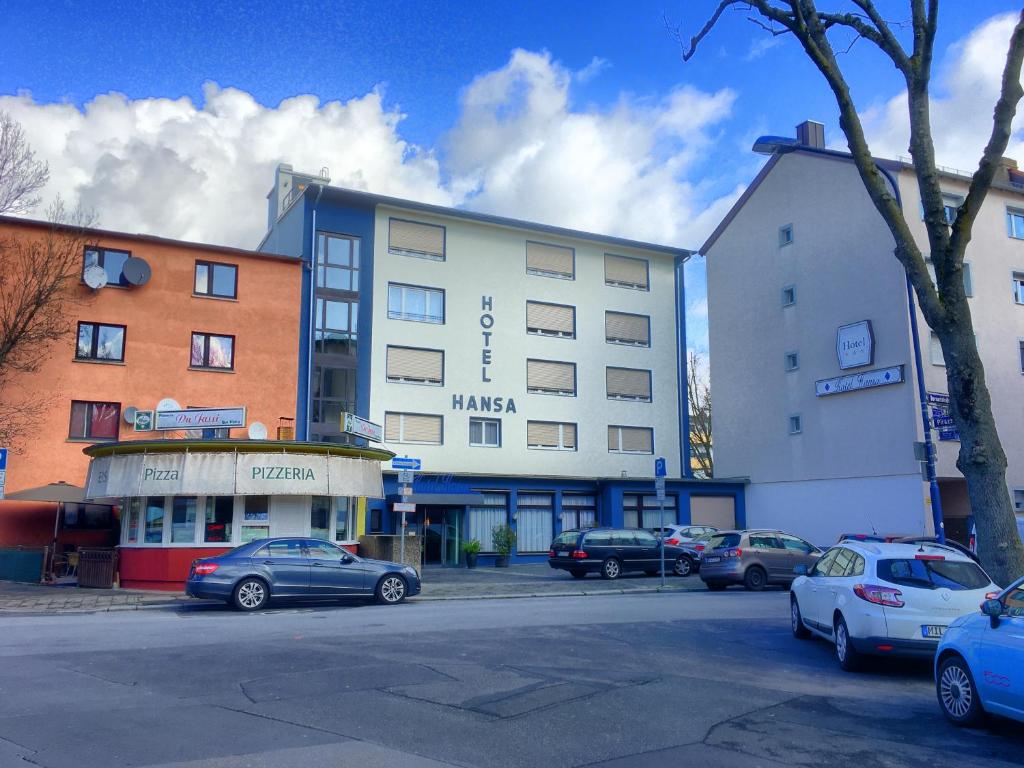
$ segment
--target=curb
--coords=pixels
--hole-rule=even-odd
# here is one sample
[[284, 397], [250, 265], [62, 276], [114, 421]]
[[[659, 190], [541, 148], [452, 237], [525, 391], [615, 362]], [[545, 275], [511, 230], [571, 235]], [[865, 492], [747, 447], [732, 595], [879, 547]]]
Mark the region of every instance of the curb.
[[595, 597], [607, 595], [647, 594], [668, 593], [690, 593], [707, 591], [702, 588], [676, 587], [654, 588], [622, 589], [615, 590], [585, 591], [541, 593], [510, 593], [487, 595], [424, 596], [420, 595], [408, 598], [407, 602], [455, 601], [464, 600], [517, 599], [556, 597]]

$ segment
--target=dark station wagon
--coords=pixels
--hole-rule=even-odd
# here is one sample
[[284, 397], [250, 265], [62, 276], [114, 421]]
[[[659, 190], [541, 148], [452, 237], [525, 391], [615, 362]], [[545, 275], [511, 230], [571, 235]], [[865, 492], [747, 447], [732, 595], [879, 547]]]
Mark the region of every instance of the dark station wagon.
[[664, 546], [666, 572], [681, 576], [690, 575], [691, 562], [681, 547], [664, 544], [650, 531], [639, 529], [596, 528], [592, 529], [565, 531], [553, 540], [548, 554], [550, 568], [566, 570], [575, 578], [582, 578], [589, 573], [599, 573], [604, 579], [616, 579], [624, 572], [641, 571], [653, 576], [660, 573], [661, 547]]

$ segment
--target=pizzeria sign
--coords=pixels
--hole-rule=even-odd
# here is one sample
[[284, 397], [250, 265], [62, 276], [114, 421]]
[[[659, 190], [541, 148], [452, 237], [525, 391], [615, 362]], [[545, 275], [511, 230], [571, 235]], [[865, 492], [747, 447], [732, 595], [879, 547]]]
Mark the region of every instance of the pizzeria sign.
[[245, 406], [239, 407], [215, 408], [198, 408], [182, 410], [174, 410], [156, 411], [154, 430], [175, 430], [244, 427], [246, 419], [246, 411]]

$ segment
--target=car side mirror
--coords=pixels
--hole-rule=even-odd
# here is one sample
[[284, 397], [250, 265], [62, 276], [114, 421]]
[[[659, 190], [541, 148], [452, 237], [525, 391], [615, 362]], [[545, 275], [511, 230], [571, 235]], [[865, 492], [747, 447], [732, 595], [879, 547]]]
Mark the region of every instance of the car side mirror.
[[799, 576], [807, 576], [809, 572], [806, 564], [800, 564], [795, 566], [793, 570], [794, 573]]
[[348, 564], [353, 563], [354, 559], [351, 554], [343, 554], [340, 561], [343, 564]]
[[995, 628], [1000, 624], [1000, 618], [1003, 613], [1003, 606], [1000, 600], [996, 599], [990, 599], [981, 604], [981, 609], [982, 613], [990, 618], [992, 627]]

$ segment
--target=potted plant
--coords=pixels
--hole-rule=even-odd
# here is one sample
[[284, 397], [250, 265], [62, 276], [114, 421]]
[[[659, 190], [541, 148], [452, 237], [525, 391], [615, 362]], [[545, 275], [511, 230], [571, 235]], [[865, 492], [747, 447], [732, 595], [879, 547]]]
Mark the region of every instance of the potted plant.
[[462, 551], [465, 555], [467, 568], [475, 568], [477, 564], [477, 557], [481, 547], [481, 543], [475, 539], [470, 539], [461, 544]]
[[516, 541], [516, 533], [509, 525], [503, 525], [494, 528], [492, 531], [492, 543], [497, 556], [495, 560], [495, 567], [508, 567], [509, 562], [509, 558]]

